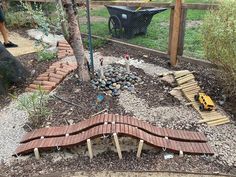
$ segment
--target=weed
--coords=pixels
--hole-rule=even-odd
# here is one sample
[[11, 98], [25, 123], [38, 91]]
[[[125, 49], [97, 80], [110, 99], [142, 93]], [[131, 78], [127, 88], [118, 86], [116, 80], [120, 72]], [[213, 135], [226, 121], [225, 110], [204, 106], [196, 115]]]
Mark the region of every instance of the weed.
[[38, 61], [50, 61], [56, 58], [56, 54], [57, 53], [44, 50], [42, 50], [37, 53], [38, 57]]
[[17, 97], [13, 95], [11, 95], [12, 98], [17, 100], [17, 103], [18, 109], [23, 110], [27, 112], [29, 116], [29, 121], [36, 127], [40, 124], [41, 124], [44, 118], [50, 115], [51, 112], [47, 109], [46, 105], [49, 99], [49, 97], [43, 89], [39, 86], [39, 87], [36, 91], [32, 93], [28, 93], [20, 96], [21, 97]]

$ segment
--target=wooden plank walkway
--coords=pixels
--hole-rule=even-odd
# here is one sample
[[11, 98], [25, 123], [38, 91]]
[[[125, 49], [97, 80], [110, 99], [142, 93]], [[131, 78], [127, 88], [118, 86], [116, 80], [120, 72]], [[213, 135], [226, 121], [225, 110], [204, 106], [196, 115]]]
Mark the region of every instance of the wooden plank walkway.
[[19, 145], [15, 152], [17, 155], [21, 155], [31, 153], [36, 147], [40, 150], [45, 150], [60, 147], [69, 147], [83, 143], [85, 143], [87, 139], [93, 139], [97, 137], [102, 136], [105, 134], [109, 134], [116, 133], [120, 135], [132, 137], [144, 140], [145, 143], [152, 145], [159, 148], [165, 148], [168, 150], [175, 152], [183, 151], [184, 153], [197, 154], [210, 154], [210, 155], [214, 154], [211, 148], [207, 143], [203, 142], [184, 142], [163, 138], [150, 134], [142, 130], [132, 126], [124, 124], [103, 124], [94, 127], [78, 134], [67, 136], [38, 139], [33, 140], [29, 142]]
[[41, 137], [55, 137], [64, 136], [67, 134], [74, 134], [79, 133], [94, 126], [101, 125], [99, 124], [104, 124], [105, 122], [110, 123], [114, 123], [125, 124], [133, 126], [143, 130], [154, 135], [162, 137], [167, 137], [171, 139], [187, 141], [189, 141], [206, 142], [207, 140], [206, 136], [203, 133], [199, 132], [195, 132], [183, 130], [176, 130], [165, 128], [161, 128], [150, 124], [133, 117], [117, 115], [113, 114], [102, 114], [95, 116], [80, 122], [80, 123], [72, 125], [66, 126], [57, 127], [45, 128], [38, 129], [28, 133], [24, 135], [20, 143], [24, 143], [35, 139], [39, 139]]
[[[38, 148], [40, 151], [60, 147], [69, 147], [80, 144], [85, 142], [89, 139], [93, 139], [104, 135], [105, 134], [111, 134], [115, 133], [122, 136], [126, 136], [136, 138], [142, 140], [146, 143], [159, 148], [164, 148], [171, 151], [175, 152], [179, 152], [181, 151], [185, 153], [196, 154], [214, 154], [210, 146], [205, 142], [206, 138], [203, 134], [195, 132], [159, 128], [146, 123], [137, 119], [125, 116], [121, 116], [112, 114], [103, 114], [89, 119], [81, 122], [81, 123], [73, 125], [60, 127], [43, 128], [32, 132], [27, 134], [23, 139], [24, 143], [20, 144], [16, 150], [14, 154], [21, 155], [27, 154], [33, 152], [35, 148]], [[169, 139], [169, 137], [178, 137], [177, 140]], [[43, 138], [42, 135], [47, 135]], [[157, 134], [161, 135], [163, 136], [157, 136]], [[183, 140], [189, 140], [187, 141], [181, 141]], [[98, 124], [101, 122], [103, 124]], [[165, 135], [167, 137], [162, 137]], [[80, 130], [79, 132], [78, 127]]]
[[200, 115], [202, 119], [202, 120], [199, 121], [199, 123], [206, 123], [210, 126], [215, 126], [225, 124], [230, 122], [229, 118], [225, 115], [221, 113], [216, 110], [208, 111], [200, 111], [199, 108], [199, 103], [197, 103], [194, 99], [194, 95], [198, 94], [198, 93], [201, 89], [198, 85], [197, 81], [196, 81], [194, 76], [191, 72], [187, 70], [182, 70], [184, 71], [178, 71], [174, 72], [174, 75], [176, 80], [178, 84], [178, 89], [181, 89], [185, 97], [186, 97], [193, 107]]

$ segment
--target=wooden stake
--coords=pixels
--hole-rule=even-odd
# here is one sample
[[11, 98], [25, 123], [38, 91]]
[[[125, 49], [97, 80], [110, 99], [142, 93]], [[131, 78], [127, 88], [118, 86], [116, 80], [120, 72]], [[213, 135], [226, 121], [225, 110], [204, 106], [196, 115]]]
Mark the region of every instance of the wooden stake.
[[36, 159], [39, 160], [40, 158], [40, 156], [38, 148], [34, 148], [34, 154]]
[[137, 154], [137, 158], [140, 158], [142, 149], [143, 147], [144, 140], [140, 140], [139, 142]]
[[90, 139], [87, 139], [87, 145], [90, 159], [90, 161], [93, 157], [92, 147]]
[[176, 2], [174, 10], [174, 15], [173, 26], [171, 40], [170, 57], [170, 62], [172, 66], [175, 66], [177, 63], [177, 56], [179, 40], [180, 25], [181, 21], [181, 14], [182, 0], [176, 0]]
[[179, 151], [179, 157], [183, 157], [183, 151]]
[[119, 143], [118, 137], [116, 133], [113, 133], [115, 144], [116, 148], [118, 153], [119, 159], [122, 159], [122, 155]]

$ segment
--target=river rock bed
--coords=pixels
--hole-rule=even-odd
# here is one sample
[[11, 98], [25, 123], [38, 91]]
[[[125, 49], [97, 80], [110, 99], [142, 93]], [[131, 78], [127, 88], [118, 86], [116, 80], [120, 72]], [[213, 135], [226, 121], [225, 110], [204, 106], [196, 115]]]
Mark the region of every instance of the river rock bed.
[[104, 76], [102, 76], [100, 71], [98, 71], [95, 73], [95, 77], [91, 82], [94, 89], [97, 89], [101, 91], [104, 91], [108, 94], [114, 96], [119, 96], [122, 90], [127, 90], [131, 92], [135, 92], [135, 85], [142, 82], [141, 76], [138, 76], [137, 73], [133, 72], [134, 73], [128, 72], [127, 72], [126, 68], [123, 67], [119, 65], [109, 65], [105, 68], [104, 69]]

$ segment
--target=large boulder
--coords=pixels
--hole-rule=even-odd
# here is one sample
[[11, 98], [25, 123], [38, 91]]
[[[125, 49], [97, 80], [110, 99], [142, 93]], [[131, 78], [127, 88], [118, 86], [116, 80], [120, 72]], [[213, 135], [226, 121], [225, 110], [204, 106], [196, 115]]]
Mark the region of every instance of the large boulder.
[[29, 73], [19, 61], [3, 46], [1, 42], [0, 43], [0, 95], [6, 94], [7, 92], [7, 88], [12, 85], [18, 85], [24, 83]]

